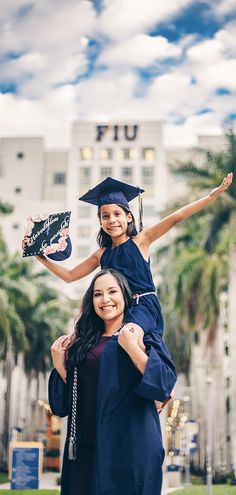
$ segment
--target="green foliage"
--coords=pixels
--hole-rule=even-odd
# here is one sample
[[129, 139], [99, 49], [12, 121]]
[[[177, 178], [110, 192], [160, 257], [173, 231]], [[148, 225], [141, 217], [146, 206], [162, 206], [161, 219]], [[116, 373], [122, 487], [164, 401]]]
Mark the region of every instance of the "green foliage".
[[[157, 253], [159, 269], [161, 274], [160, 290], [165, 318], [165, 338], [172, 354], [178, 370], [187, 373], [190, 361], [191, 343], [191, 338], [190, 332], [208, 331], [208, 345], [214, 340], [218, 323], [221, 292], [227, 290], [228, 280], [228, 258], [230, 243], [230, 236], [229, 221], [236, 207], [236, 182], [235, 178], [231, 187], [212, 204], [195, 215], [176, 226], [174, 238], [168, 244], [161, 247]], [[219, 152], [208, 150], [196, 150], [197, 165], [193, 161], [179, 162], [171, 167], [174, 174], [185, 179], [191, 199], [198, 194], [209, 192], [219, 184], [229, 171], [233, 171], [236, 178], [236, 138], [232, 131], [227, 134], [228, 148]], [[168, 211], [179, 208], [179, 203], [168, 207]]]
[[23, 352], [24, 356], [25, 369], [27, 373], [37, 373], [41, 372], [45, 373], [51, 367], [50, 348], [53, 341], [61, 334], [66, 332], [67, 323], [70, 316], [70, 306], [67, 299], [59, 294], [50, 286], [48, 273], [42, 272], [35, 272], [35, 266], [33, 261], [29, 259], [25, 260], [18, 254], [11, 256], [8, 251], [3, 239], [0, 237], [0, 243], [2, 242], [3, 249], [0, 254], [0, 359], [5, 359], [9, 343], [10, 341], [15, 357], [19, 352]]
[[[207, 487], [205, 486], [193, 486], [189, 487], [186, 487], [180, 490], [179, 490], [172, 492], [172, 495], [206, 495], [207, 491]], [[213, 485], [213, 489], [212, 491], [213, 495], [235, 495], [235, 487], [227, 485]]]

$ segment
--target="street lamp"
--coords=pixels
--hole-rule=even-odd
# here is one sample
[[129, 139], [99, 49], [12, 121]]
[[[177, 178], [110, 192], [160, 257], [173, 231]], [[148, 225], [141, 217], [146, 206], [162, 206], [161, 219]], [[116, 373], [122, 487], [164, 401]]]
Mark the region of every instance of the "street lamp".
[[[190, 473], [190, 445], [189, 432], [187, 429], [187, 424], [185, 421], [185, 485], [189, 486], [190, 484], [191, 486]], [[185, 405], [185, 407], [186, 419], [189, 420], [190, 414], [190, 397], [191, 396], [187, 395], [183, 397], [183, 401]]]
[[207, 483], [207, 495], [212, 495], [212, 439], [213, 441], [212, 432], [212, 416], [213, 418], [212, 409], [212, 377], [208, 376], [207, 375], [206, 382], [206, 389], [208, 409], [207, 414], [207, 429], [206, 456], [206, 461]]

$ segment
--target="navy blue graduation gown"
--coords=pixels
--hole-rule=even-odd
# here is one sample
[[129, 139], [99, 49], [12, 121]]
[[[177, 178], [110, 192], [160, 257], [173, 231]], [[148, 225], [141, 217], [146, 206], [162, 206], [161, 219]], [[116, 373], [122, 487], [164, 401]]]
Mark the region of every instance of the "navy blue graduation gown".
[[[160, 335], [149, 332], [144, 334], [144, 342], [148, 356], [148, 361], [143, 375], [134, 365], [126, 352], [118, 343], [118, 336], [111, 336], [101, 356], [98, 380], [96, 422], [96, 439], [91, 480], [91, 495], [160, 495], [162, 482], [162, 466], [164, 455], [159, 417], [154, 404], [154, 400], [163, 401], [168, 399], [176, 381], [176, 370]], [[53, 413], [59, 416], [69, 415], [68, 422], [68, 432], [70, 427], [71, 381], [70, 373], [66, 386], [54, 369], [49, 379], [49, 401]], [[79, 433], [82, 429], [84, 420], [81, 414], [79, 392], [78, 395], [78, 443]], [[74, 462], [67, 459], [68, 441], [66, 441], [63, 470], [67, 469], [67, 463]]]

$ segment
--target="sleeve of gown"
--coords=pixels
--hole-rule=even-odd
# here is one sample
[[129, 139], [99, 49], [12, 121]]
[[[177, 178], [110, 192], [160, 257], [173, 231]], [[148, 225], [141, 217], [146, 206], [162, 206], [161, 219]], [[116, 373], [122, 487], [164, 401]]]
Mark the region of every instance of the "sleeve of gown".
[[48, 390], [49, 403], [53, 414], [54, 414], [60, 417], [64, 417], [68, 415], [68, 386], [64, 382], [58, 373], [56, 369], [53, 369], [49, 377]]
[[143, 339], [147, 349], [148, 361], [144, 373], [138, 385], [135, 390], [136, 393], [146, 398], [163, 402], [169, 398], [177, 379], [175, 366], [165, 345], [161, 338], [155, 338], [153, 339]]

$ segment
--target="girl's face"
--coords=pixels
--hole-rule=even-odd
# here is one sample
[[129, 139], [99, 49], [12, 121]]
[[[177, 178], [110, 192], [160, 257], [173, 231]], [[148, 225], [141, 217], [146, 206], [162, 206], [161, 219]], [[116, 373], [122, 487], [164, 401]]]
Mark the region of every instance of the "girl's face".
[[98, 277], [95, 281], [93, 291], [93, 301], [94, 309], [96, 313], [105, 323], [117, 320], [118, 324], [121, 324], [123, 319], [125, 303], [122, 291], [115, 277], [109, 273]]
[[115, 204], [105, 205], [101, 206], [100, 213], [100, 221], [102, 229], [112, 238], [118, 237], [122, 235], [126, 234], [128, 225], [128, 223], [132, 221], [132, 216], [130, 213], [126, 214], [126, 213], [122, 208]]

